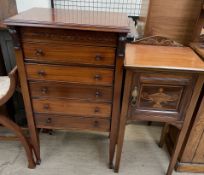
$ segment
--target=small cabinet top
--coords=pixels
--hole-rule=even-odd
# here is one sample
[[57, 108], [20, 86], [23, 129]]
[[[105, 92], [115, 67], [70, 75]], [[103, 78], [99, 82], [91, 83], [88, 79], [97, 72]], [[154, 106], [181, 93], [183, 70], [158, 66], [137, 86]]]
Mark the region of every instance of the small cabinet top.
[[158, 46], [146, 45], [132, 44], [128, 44], [126, 45], [125, 66], [127, 68], [137, 68], [151, 69], [172, 70], [185, 71], [189, 71], [204, 72], [204, 63], [201, 59], [191, 48], [187, 47], [180, 47]]
[[41, 8], [33, 8], [29, 10], [12, 17], [6, 20], [5, 19], [5, 24], [9, 26], [24, 26], [41, 27], [54, 28], [73, 29], [82, 30], [99, 31], [114, 32], [121, 33], [125, 33], [129, 32], [128, 18], [127, 14], [123, 13], [111, 12], [87, 11], [75, 10], [60, 9], [42, 8]]

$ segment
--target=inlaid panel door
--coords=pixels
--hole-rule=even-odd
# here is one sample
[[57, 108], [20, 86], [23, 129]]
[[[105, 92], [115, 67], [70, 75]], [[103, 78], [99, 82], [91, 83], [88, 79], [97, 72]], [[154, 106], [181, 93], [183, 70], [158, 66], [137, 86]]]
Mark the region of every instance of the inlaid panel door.
[[164, 119], [164, 121], [169, 120], [173, 121], [177, 120], [178, 121], [182, 121], [181, 115], [185, 112], [186, 107], [189, 100], [187, 99], [189, 95], [187, 94], [192, 93], [191, 87], [193, 83], [193, 76], [189, 75], [178, 75], [170, 73], [160, 74], [162, 73], [135, 72], [133, 77], [132, 84], [131, 99], [130, 100], [131, 106], [129, 109], [129, 115], [131, 119], [138, 118], [142, 117], [142, 119], [147, 119], [147, 121], [149, 116], [156, 115], [155, 120], [157, 120], [157, 118]]

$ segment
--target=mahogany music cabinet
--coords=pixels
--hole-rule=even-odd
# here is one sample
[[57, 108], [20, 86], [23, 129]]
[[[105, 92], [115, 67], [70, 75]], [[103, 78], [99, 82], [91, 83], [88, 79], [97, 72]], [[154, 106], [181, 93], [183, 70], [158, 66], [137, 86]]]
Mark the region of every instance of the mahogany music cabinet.
[[21, 85], [26, 111], [32, 146], [34, 150], [38, 163], [40, 163], [40, 147], [37, 128], [62, 129], [93, 130], [110, 133], [110, 167], [112, 167], [112, 163], [115, 150], [120, 108], [120, 102], [125, 44], [125, 39], [129, 29], [127, 15], [122, 13], [101, 12], [57, 9], [34, 8], [15, 16], [7, 19], [5, 23], [9, 28], [14, 40], [16, 59], [19, 72]]
[[149, 45], [133, 44], [126, 44], [125, 65], [126, 71], [124, 92], [123, 96], [118, 141], [116, 159], [115, 172], [118, 172], [124, 138], [125, 126], [127, 121], [141, 120], [146, 121], [154, 121], [167, 123], [176, 127], [179, 129], [178, 139], [173, 151], [172, 156], [167, 173], [167, 175], [171, 175], [179, 154], [193, 114], [198, 99], [204, 82], [204, 63], [190, 48], [186, 47], [153, 46]]

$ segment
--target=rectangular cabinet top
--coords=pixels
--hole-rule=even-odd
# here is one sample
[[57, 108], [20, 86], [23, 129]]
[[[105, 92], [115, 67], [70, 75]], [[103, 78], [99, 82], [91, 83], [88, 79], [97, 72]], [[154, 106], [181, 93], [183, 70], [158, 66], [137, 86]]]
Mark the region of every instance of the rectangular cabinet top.
[[128, 44], [126, 45], [125, 66], [127, 68], [150, 68], [163, 69], [193, 71], [204, 72], [204, 63], [201, 59], [191, 48], [187, 47], [176, 47], [162, 46], [142, 45], [132, 44]]
[[33, 8], [29, 10], [12, 17], [6, 20], [5, 19], [5, 24], [9, 26], [20, 26], [43, 27], [52, 28], [75, 29], [82, 30], [99, 31], [114, 32], [123, 33], [127, 33], [129, 30], [128, 18], [127, 14], [124, 13], [108, 12], [88, 11], [74, 10], [58, 9], [44, 8]]

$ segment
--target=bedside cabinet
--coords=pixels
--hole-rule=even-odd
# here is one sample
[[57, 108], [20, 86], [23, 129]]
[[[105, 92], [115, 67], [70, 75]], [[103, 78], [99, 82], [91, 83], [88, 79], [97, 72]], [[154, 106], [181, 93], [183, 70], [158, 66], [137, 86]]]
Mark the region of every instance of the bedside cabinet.
[[118, 172], [122, 149], [126, 122], [129, 121], [141, 120], [146, 121], [154, 121], [167, 123], [176, 126], [180, 131], [180, 133], [168, 168], [167, 175], [171, 175], [182, 146], [194, 109], [204, 82], [204, 64], [200, 58], [189, 48], [185, 47], [152, 46], [151, 45], [128, 44], [126, 47], [125, 66], [126, 71], [125, 82], [119, 131], [115, 168], [115, 172]]
[[125, 46], [125, 38], [128, 31], [129, 31], [127, 15], [120, 13], [93, 12], [72, 10], [50, 9], [35, 8], [6, 20], [14, 39], [17, 63], [19, 71], [22, 89], [31, 138], [31, 142], [35, 152], [38, 161], [40, 164], [40, 149], [37, 128], [62, 129], [90, 130], [110, 133], [110, 166], [111, 168], [114, 154], [117, 134], [120, 108], [120, 99], [122, 79], [122, 70]]

